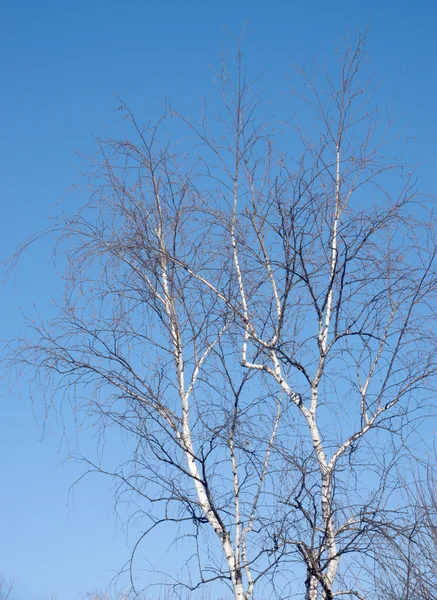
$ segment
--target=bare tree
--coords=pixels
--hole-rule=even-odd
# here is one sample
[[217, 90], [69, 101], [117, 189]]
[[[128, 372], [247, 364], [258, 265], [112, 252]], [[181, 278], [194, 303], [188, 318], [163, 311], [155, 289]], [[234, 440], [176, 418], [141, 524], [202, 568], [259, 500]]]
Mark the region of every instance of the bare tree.
[[[300, 135], [305, 151], [294, 174], [281, 162], [286, 174], [259, 176], [259, 161], [255, 160], [242, 101], [236, 102], [241, 112], [235, 126], [234, 206], [227, 226], [239, 292], [237, 313], [244, 331], [242, 343], [242, 365], [273, 380], [301, 415], [304, 451], [290, 458], [290, 479], [285, 481], [284, 498], [292, 511], [289, 530], [280, 532], [281, 543], [295, 548], [306, 567], [306, 596], [309, 600], [339, 596], [364, 597], [365, 590], [347, 556], [378, 553], [375, 537], [398, 534], [400, 520], [391, 501], [393, 467], [397, 464], [416, 409], [423, 408], [436, 369], [434, 332], [436, 279], [435, 266], [436, 248], [432, 216], [420, 205], [411, 172], [391, 163], [384, 154], [386, 138], [375, 139], [375, 112], [369, 110], [368, 86], [358, 79], [364, 39], [360, 39], [355, 49], [348, 48], [343, 56], [338, 81], [326, 76], [326, 90], [320, 90], [314, 79], [302, 74], [306, 94], [300, 97], [315, 112], [317, 135]], [[355, 585], [334, 590], [334, 580], [344, 578], [339, 566], [342, 562]], [[398, 169], [401, 186], [395, 191], [392, 175]], [[371, 485], [365, 490], [365, 470]]]
[[[253, 375], [234, 361], [239, 329], [232, 307], [214, 293], [205, 293], [205, 285], [190, 272], [217, 271], [231, 298], [234, 286], [229, 253], [222, 249], [214, 214], [208, 215], [206, 202], [195, 186], [195, 177], [181, 166], [184, 157], [173, 154], [170, 146], [158, 148], [158, 126], [140, 128], [125, 106], [138, 141], [105, 139], [99, 143], [100, 154], [95, 160], [90, 181], [90, 201], [76, 214], [62, 218], [54, 227], [60, 237], [56, 252], [65, 265], [65, 295], [53, 323], [29, 322], [29, 335], [19, 343], [14, 360], [39, 372], [45, 389], [55, 399], [69, 394], [75, 410], [82, 411], [105, 427], [117, 425], [125, 430], [133, 447], [133, 458], [110, 473], [119, 484], [116, 495], [120, 501], [128, 491], [142, 501], [140, 511], [149, 523], [133, 551], [128, 567], [132, 574], [137, 547], [147, 534], [164, 522], [186, 527], [183, 532], [192, 539], [196, 560], [185, 581], [170, 579], [174, 594], [184, 594], [184, 587], [195, 588], [221, 579], [230, 585], [236, 598], [250, 598], [256, 583], [266, 577], [280, 559], [271, 554], [271, 544], [265, 532], [275, 518], [265, 486], [273, 478], [270, 456], [282, 412], [283, 396], [271, 393], [268, 385], [252, 384]], [[90, 471], [109, 472], [102, 465], [87, 461]], [[211, 543], [210, 531], [223, 551], [220, 557]]]
[[[425, 415], [436, 369], [435, 308], [436, 282], [434, 220], [416, 190], [413, 172], [388, 156], [390, 140], [370, 102], [371, 84], [360, 80], [365, 35], [339, 55], [339, 68], [333, 76], [300, 75], [304, 91], [293, 96], [315, 115], [308, 133], [296, 125], [290, 149], [275, 150], [276, 124], [258, 115], [262, 105], [254, 82], [247, 82], [238, 50], [234, 77], [225, 63], [218, 77], [225, 110], [218, 120], [193, 122], [168, 108], [158, 124], [142, 126], [124, 103], [120, 107], [131, 127], [128, 138], [99, 140], [99, 153], [92, 159], [86, 191], [89, 199], [76, 214], [61, 217], [50, 230], [58, 235], [57, 253], [64, 268], [65, 294], [53, 323], [29, 322], [29, 335], [17, 345], [13, 362], [38, 370], [51, 399], [67, 394], [75, 407], [105, 426], [122, 427], [136, 446], [131, 460], [114, 471], [89, 462], [90, 469], [111, 473], [119, 483], [119, 497], [131, 491], [149, 524], [145, 534], [165, 522], [173, 522], [192, 540], [197, 571], [178, 583], [192, 589], [219, 580], [229, 585], [236, 600], [247, 600], [265, 586], [283, 598], [302, 593], [306, 599], [367, 598], [372, 589], [364, 574], [378, 562], [379, 540], [398, 534], [400, 520], [396, 511], [394, 467], [401, 462], [416, 415]], [[176, 143], [165, 140], [171, 122], [179, 136]]]

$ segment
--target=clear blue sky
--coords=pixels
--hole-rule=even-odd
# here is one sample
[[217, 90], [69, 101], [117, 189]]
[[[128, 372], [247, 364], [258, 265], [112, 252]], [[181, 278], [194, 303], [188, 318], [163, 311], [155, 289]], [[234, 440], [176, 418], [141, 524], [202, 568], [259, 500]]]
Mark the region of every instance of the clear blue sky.
[[[218, 65], [218, 50], [233, 43], [223, 25], [236, 34], [249, 22], [245, 46], [246, 60], [253, 72], [266, 71], [263, 85], [269, 97], [275, 97], [292, 60], [300, 64], [316, 55], [321, 60], [332, 53], [339, 38], [372, 21], [367, 47], [372, 69], [380, 82], [379, 103], [393, 110], [395, 123], [401, 133], [415, 138], [411, 148], [411, 157], [422, 162], [420, 173], [423, 187], [435, 192], [437, 122], [436, 117], [437, 77], [437, 4], [431, 0], [413, 3], [402, 0], [312, 2], [241, 0], [200, 1], [96, 0], [2, 0], [0, 7], [1, 52], [0, 135], [1, 190], [0, 257], [7, 258], [25, 236], [44, 226], [53, 206], [77, 178], [75, 149], [92, 152], [92, 136], [103, 134], [105, 126], [117, 128], [116, 92], [145, 120], [157, 114], [166, 96], [181, 112], [198, 112], [201, 96], [214, 98], [210, 65]], [[78, 600], [81, 594], [106, 584], [128, 556], [128, 542], [112, 512], [111, 493], [104, 479], [88, 479], [77, 488], [74, 499], [67, 493], [82, 469], [70, 462], [60, 464], [67, 451], [55, 421], [42, 442], [38, 397], [35, 404], [36, 420], [25, 387], [17, 387], [13, 396], [4, 382], [0, 398], [0, 572], [18, 582], [12, 600], [43, 600], [56, 591], [59, 600]], [[22, 325], [19, 306], [28, 307], [34, 301], [45, 315], [60, 287], [47, 261], [47, 244], [40, 243], [23, 259], [16, 279], [1, 288], [2, 339], [14, 337]], [[85, 452], [95, 447], [91, 435], [84, 435], [80, 443]], [[152, 555], [165, 548], [156, 540]]]

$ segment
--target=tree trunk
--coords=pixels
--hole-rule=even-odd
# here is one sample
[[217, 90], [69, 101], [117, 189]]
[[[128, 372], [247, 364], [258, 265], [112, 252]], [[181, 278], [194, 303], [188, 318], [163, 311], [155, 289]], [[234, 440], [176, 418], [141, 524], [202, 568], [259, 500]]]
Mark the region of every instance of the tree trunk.
[[315, 576], [308, 570], [307, 575], [305, 582], [306, 592], [305, 596], [305, 600], [318, 600], [317, 580]]

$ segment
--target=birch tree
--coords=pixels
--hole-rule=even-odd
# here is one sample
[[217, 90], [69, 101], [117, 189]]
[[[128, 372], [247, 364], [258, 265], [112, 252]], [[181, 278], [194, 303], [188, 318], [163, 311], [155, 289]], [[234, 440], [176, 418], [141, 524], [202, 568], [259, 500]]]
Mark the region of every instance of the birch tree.
[[[371, 83], [362, 80], [364, 35], [342, 50], [332, 74], [294, 72], [302, 87], [289, 96], [291, 104], [313, 115], [309, 127], [285, 128], [290, 142], [277, 141], [278, 125], [264, 116], [256, 81], [247, 81], [240, 50], [230, 68], [225, 60], [217, 77], [224, 108], [218, 120], [189, 120], [169, 107], [158, 124], [142, 126], [126, 105], [120, 105], [130, 129], [125, 139], [103, 139], [90, 165], [86, 203], [77, 213], [60, 218], [50, 230], [58, 235], [57, 252], [64, 267], [65, 294], [53, 323], [31, 322], [29, 335], [17, 345], [14, 362], [41, 371], [52, 401], [67, 392], [74, 406], [104, 426], [115, 425], [126, 430], [136, 446], [131, 460], [114, 471], [89, 462], [90, 470], [109, 471], [119, 484], [119, 495], [132, 491], [148, 524], [144, 535], [165, 522], [176, 522], [193, 541], [197, 568], [181, 583], [191, 589], [219, 580], [229, 586], [236, 600], [262, 597], [263, 589], [284, 599], [295, 594], [308, 600], [373, 597], [367, 573], [379, 562], [380, 540], [398, 534], [395, 470], [401, 463], [418, 415], [426, 415], [436, 369], [435, 308], [436, 280], [435, 263], [436, 245], [433, 215], [417, 191], [413, 171], [390, 156], [390, 133], [380, 124], [378, 111], [372, 107]], [[167, 141], [172, 124], [178, 138]]]
[[[122, 106], [138, 140], [100, 140], [98, 156], [93, 159], [88, 187], [89, 201], [74, 214], [62, 216], [50, 230], [58, 236], [56, 251], [58, 262], [64, 263], [65, 294], [58, 306], [58, 315], [51, 323], [28, 319], [28, 335], [17, 343], [12, 360], [29, 372], [34, 384], [41, 381], [49, 405], [68, 395], [74, 411], [105, 428], [121, 427], [133, 448], [132, 459], [114, 469], [85, 457], [87, 472], [103, 472], [115, 478], [117, 503], [129, 493], [137, 508], [135, 517], [143, 516], [142, 532], [127, 567], [136, 594], [134, 564], [142, 541], [161, 525], [172, 523], [188, 545], [187, 555], [196, 557], [187, 567], [186, 576], [168, 578], [172, 596], [186, 598], [186, 592], [221, 580], [230, 587], [236, 600], [248, 599], [281, 559], [272, 555], [268, 531], [272, 528], [271, 491], [273, 474], [280, 467], [271, 455], [281, 416], [287, 413], [282, 394], [272, 394], [268, 386], [252, 383], [253, 375], [234, 361], [239, 329], [233, 310], [234, 283], [229, 253], [205, 202], [196, 187], [196, 176], [184, 170], [184, 156], [174, 154], [170, 146], [159, 147], [158, 136], [165, 117], [156, 125], [141, 128], [127, 107]], [[217, 273], [226, 292], [227, 303], [190, 273]]]

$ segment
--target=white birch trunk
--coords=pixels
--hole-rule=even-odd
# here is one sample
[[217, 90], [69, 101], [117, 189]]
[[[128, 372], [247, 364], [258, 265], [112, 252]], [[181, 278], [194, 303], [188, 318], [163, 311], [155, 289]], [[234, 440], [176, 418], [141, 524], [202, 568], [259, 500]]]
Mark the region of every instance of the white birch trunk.
[[316, 577], [312, 576], [313, 575], [308, 575], [307, 583], [306, 600], [318, 600], [318, 583]]
[[[162, 253], [161, 271], [165, 308], [170, 327], [173, 350], [174, 361], [182, 410], [182, 429], [178, 437], [186, 457], [188, 469], [194, 483], [200, 507], [206, 518], [219, 539], [227, 562], [236, 600], [245, 600], [245, 596], [240, 567], [236, 559], [236, 555], [228, 533], [211, 505], [202, 480], [195, 458], [195, 454], [192, 440], [189, 415], [189, 401], [192, 389], [195, 382], [197, 372], [202, 360], [198, 363], [187, 390], [185, 383], [185, 367], [183, 358], [182, 343], [178, 326], [178, 319], [170, 292], [167, 269], [165, 242], [164, 242], [162, 230], [158, 228], [157, 233]], [[159, 198], [157, 194], [157, 201], [159, 204]]]

